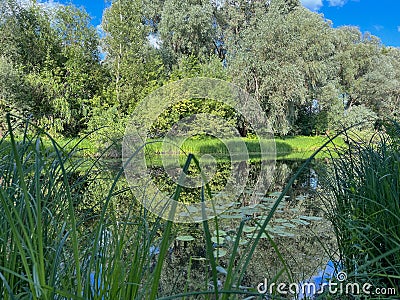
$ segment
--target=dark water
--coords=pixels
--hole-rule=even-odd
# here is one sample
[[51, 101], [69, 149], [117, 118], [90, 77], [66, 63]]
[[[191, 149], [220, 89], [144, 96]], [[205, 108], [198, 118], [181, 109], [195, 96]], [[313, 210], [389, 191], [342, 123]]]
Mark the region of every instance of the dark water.
[[[326, 218], [325, 206], [318, 194], [324, 192], [320, 185], [319, 174], [326, 166], [326, 162], [315, 161], [297, 178], [292, 187], [278, 207], [266, 230], [272, 240], [272, 244], [264, 233], [240, 284], [250, 290], [256, 290], [257, 285], [264, 280], [291, 283], [299, 283], [311, 280], [318, 281], [330, 258], [335, 256], [336, 247], [334, 235], [330, 223]], [[252, 186], [257, 180], [261, 166], [259, 162], [250, 162], [248, 179], [245, 190], [235, 201], [234, 205], [218, 216], [218, 232], [214, 223], [210, 222], [215, 251], [221, 271], [219, 279], [222, 286], [224, 282], [224, 270], [227, 266], [239, 225], [243, 217], [247, 216], [248, 220], [240, 237], [240, 246], [236, 254], [237, 261], [246, 256], [248, 246], [258, 232], [259, 225], [264, 221], [272, 206], [290, 178], [302, 165], [304, 161], [278, 161], [275, 166], [275, 170], [269, 181], [269, 185], [260, 201], [256, 203], [251, 202]], [[171, 249], [171, 253], [166, 263], [160, 289], [167, 295], [182, 292], [185, 288], [189, 290], [204, 290], [204, 282], [210, 282], [208, 263], [206, 259], [204, 235], [201, 224], [183, 224], [176, 227], [177, 239]], [[162, 191], [172, 194], [176, 185], [170, 175], [160, 166], [153, 166], [150, 170], [151, 176]], [[222, 162], [217, 165], [213, 178], [209, 183], [212, 190], [216, 193], [223, 188], [229, 176], [230, 162]], [[187, 188], [182, 191], [182, 201], [195, 202], [199, 200], [201, 188]], [[290, 295], [288, 299], [301, 299], [302, 295]], [[191, 170], [192, 175], [196, 175], [195, 170]], [[285, 266], [289, 271], [283, 273]], [[277, 279], [277, 274], [281, 274]]]

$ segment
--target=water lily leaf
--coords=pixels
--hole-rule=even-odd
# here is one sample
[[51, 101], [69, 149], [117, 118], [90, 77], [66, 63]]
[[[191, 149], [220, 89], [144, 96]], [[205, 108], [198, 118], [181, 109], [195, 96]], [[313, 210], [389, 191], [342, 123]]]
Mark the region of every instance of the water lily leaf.
[[254, 213], [260, 212], [259, 211], [259, 209], [250, 207], [244, 207], [240, 208], [240, 210], [243, 214], [250, 215]]
[[227, 251], [223, 249], [219, 248], [220, 249], [214, 250], [213, 255], [214, 253], [214, 257], [218, 257], [219, 258], [225, 256], [227, 253]]
[[190, 213], [195, 213], [199, 211], [200, 210], [196, 207], [187, 205], [186, 208]]
[[284, 237], [295, 237], [295, 234], [288, 232], [279, 232], [278, 235]]
[[283, 226], [290, 228], [294, 228], [297, 226], [291, 223], [282, 223], [282, 227]]
[[223, 230], [217, 230], [219, 231], [215, 230], [213, 231], [215, 232], [213, 232], [216, 237], [217, 235], [221, 237], [225, 236], [228, 234]]
[[285, 230], [286, 228], [284, 226], [280, 225], [276, 225], [272, 227], [272, 229], [277, 230]]
[[221, 215], [218, 217], [225, 219], [242, 219], [242, 216], [239, 214], [234, 214], [230, 215], [224, 214], [225, 215]]
[[220, 273], [226, 275], [228, 274], [226, 270], [227, 269], [222, 268], [224, 267], [218, 266], [217, 265], [216, 270]]
[[320, 221], [324, 219], [322, 217], [312, 216], [300, 216], [299, 218], [304, 220], [313, 221]]
[[252, 226], [245, 225], [243, 228], [243, 232], [248, 233], [254, 232], [256, 229], [256, 227]]
[[291, 222], [302, 225], [309, 225], [310, 223], [304, 220], [298, 219], [292, 219]]
[[224, 237], [221, 237], [213, 236], [211, 239], [212, 242], [218, 244], [223, 244], [224, 242]]
[[207, 261], [207, 259], [203, 257], [198, 257], [194, 256], [190, 258], [193, 260], [198, 261]]
[[240, 246], [245, 245], [248, 243], [248, 240], [244, 239], [240, 239], [239, 241], [239, 245], [242, 245]]
[[263, 197], [261, 200], [261, 202], [264, 202], [264, 204], [269, 203], [267, 204], [271, 204], [275, 203], [276, 199], [276, 198], [267, 197]]
[[176, 237], [176, 240], [181, 241], [192, 241], [196, 239], [193, 236], [189, 235], [184, 235]]
[[274, 221], [280, 223], [284, 223], [288, 221], [286, 219], [278, 218], [276, 219], [274, 219]]
[[[247, 236], [246, 234], [247, 237], [253, 239], [257, 238], [257, 234], [253, 234], [253, 235], [248, 234]], [[260, 237], [262, 239], [268, 238], [268, 236], [263, 232]]]
[[268, 196], [273, 197], [279, 197], [281, 194], [281, 192], [273, 192], [268, 194], [270, 195]]

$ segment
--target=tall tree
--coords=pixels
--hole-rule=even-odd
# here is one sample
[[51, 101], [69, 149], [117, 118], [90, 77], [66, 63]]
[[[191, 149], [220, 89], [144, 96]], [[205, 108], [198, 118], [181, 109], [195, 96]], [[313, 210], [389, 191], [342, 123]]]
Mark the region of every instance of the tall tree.
[[398, 67], [399, 65], [399, 57], [396, 57], [396, 49], [388, 49], [383, 46], [378, 38], [367, 33], [363, 35], [357, 28], [351, 27], [343, 27], [335, 31], [336, 35], [336, 58], [339, 63], [340, 69], [338, 76], [341, 86], [341, 91], [345, 99], [346, 109], [350, 109], [355, 106], [363, 105], [367, 109], [372, 110], [380, 116], [393, 116], [398, 109], [399, 105], [399, 96], [400, 87]]
[[110, 69], [114, 78], [116, 101], [120, 105], [121, 111], [127, 112], [139, 100], [142, 95], [142, 91], [146, 84], [148, 74], [147, 70], [154, 67], [151, 55], [150, 46], [147, 38], [150, 30], [144, 23], [142, 2], [137, 0], [132, 1], [128, 0], [115, 0], [112, 4], [104, 13], [102, 26], [105, 32], [104, 45], [104, 49], [107, 53], [106, 62]]
[[216, 24], [214, 21], [214, 9], [210, 1], [206, 0], [192, 0], [186, 1], [170, 0], [166, 0], [163, 9], [159, 26], [160, 35], [162, 42], [162, 46], [166, 51], [170, 51], [175, 59], [183, 55], [194, 55], [198, 57], [204, 55], [207, 57], [215, 52], [217, 47], [216, 34]]
[[52, 131], [67, 134], [76, 134], [85, 127], [89, 109], [89, 100], [102, 89], [102, 73], [100, 65], [98, 49], [99, 41], [95, 29], [90, 24], [90, 19], [86, 12], [73, 6], [58, 5], [51, 13], [43, 6], [37, 4], [33, 1], [23, 6], [19, 2], [12, 0], [6, 0], [1, 6], [0, 38], [2, 42], [0, 46], [1, 53], [17, 70], [21, 70], [23, 78], [25, 97], [19, 96], [17, 103], [24, 101], [24, 105], [15, 105], [13, 97], [7, 97], [8, 107], [17, 107], [17, 111], [21, 114], [31, 114], [34, 121]]
[[330, 37], [332, 28], [320, 16], [303, 8], [298, 1], [289, 1], [273, 0], [267, 8], [259, 7], [242, 31], [236, 44], [229, 44], [228, 53], [228, 65], [234, 80], [240, 84], [258, 100], [264, 107], [270, 119], [274, 129], [281, 134], [286, 134], [293, 129], [297, 116], [298, 109], [302, 106], [312, 102], [322, 87], [329, 83], [333, 76], [330, 74], [331, 64], [334, 48]]
[[24, 67], [24, 71], [28, 72], [37, 70], [39, 66], [43, 65], [46, 58], [49, 54], [52, 58], [56, 58], [60, 50], [57, 43], [57, 37], [55, 36], [53, 28], [51, 28], [49, 18], [40, 7], [29, 1], [26, 5], [22, 5], [20, 1], [12, 0], [5, 0], [0, 2], [0, 51], [1, 55], [9, 58], [15, 63]]

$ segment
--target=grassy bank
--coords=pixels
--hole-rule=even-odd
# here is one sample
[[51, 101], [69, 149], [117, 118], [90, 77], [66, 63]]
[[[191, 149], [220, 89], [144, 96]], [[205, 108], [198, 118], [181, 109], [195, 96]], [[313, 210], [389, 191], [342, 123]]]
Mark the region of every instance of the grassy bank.
[[[201, 155], [206, 153], [214, 155], [218, 158], [223, 159], [229, 158], [229, 152], [227, 145], [237, 150], [240, 144], [244, 143], [249, 154], [250, 159], [255, 159], [259, 158], [260, 148], [259, 140], [252, 138], [245, 138], [231, 139], [224, 142], [215, 138], [207, 138], [197, 139], [187, 139], [180, 147], [171, 147], [167, 150], [173, 153], [169, 154], [179, 154], [192, 153], [197, 155]], [[272, 141], [260, 141], [265, 144], [266, 149], [272, 149], [273, 142], [275, 142], [276, 156], [278, 160], [296, 159], [305, 160], [315, 151], [329, 139], [323, 136], [294, 136], [292, 137], [277, 137]], [[88, 157], [98, 155], [97, 150], [99, 147], [89, 138], [84, 137], [80, 138], [72, 138], [58, 137], [54, 140], [62, 150], [66, 153], [73, 151], [81, 156]], [[146, 152], [149, 156], [163, 154], [162, 142], [164, 141], [159, 139], [160, 143], [152, 143], [146, 146]], [[317, 158], [330, 158], [331, 154], [327, 150], [328, 148], [318, 153]], [[334, 140], [336, 147], [340, 148], [345, 146], [343, 138], [339, 137]], [[42, 142], [45, 147], [52, 148], [51, 141], [46, 140]], [[5, 145], [10, 140], [7, 138], [0, 147]], [[16, 137], [17, 141], [23, 139], [23, 137]], [[158, 140], [149, 140], [153, 142]], [[80, 152], [76, 152], [77, 148]], [[330, 145], [331, 150], [333, 145]]]
[[[259, 158], [260, 150], [260, 142], [256, 139], [249, 138], [237, 139], [230, 139], [224, 143], [223, 141], [215, 138], [204, 138], [202, 139], [189, 139], [184, 141], [180, 147], [169, 147], [167, 151], [170, 154], [177, 154], [192, 153], [200, 155], [207, 153], [214, 155], [221, 158], [229, 157], [229, 152], [228, 148], [236, 149], [239, 148], [240, 143], [244, 143], [251, 158]], [[329, 139], [327, 137], [319, 136], [310, 137], [308, 136], [293, 136], [295, 137], [277, 138], [270, 140], [261, 141], [267, 150], [276, 150], [276, 155], [277, 159], [306, 159], [311, 155]], [[146, 146], [147, 155], [156, 155], [166, 153], [162, 146], [162, 139], [159, 143], [153, 143], [147, 146]], [[328, 148], [318, 153], [317, 158], [330, 158], [331, 154], [327, 151]], [[343, 138], [338, 137], [334, 141], [336, 147], [340, 148], [345, 145]], [[273, 145], [275, 142], [275, 148]]]

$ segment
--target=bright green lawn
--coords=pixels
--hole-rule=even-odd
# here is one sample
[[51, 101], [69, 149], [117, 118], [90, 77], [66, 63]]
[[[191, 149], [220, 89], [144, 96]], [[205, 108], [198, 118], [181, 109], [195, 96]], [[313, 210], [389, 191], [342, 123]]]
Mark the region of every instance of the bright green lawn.
[[[327, 141], [327, 138], [322, 136], [293, 136], [295, 137], [275, 138], [276, 151], [277, 159], [306, 159], [325, 142]], [[185, 154], [183, 153], [203, 154], [207, 153], [223, 158], [229, 156], [228, 148], [219, 140], [215, 138], [203, 138], [201, 139], [188, 139], [182, 144], [180, 152], [178, 147], [170, 147], [168, 151], [172, 154]], [[77, 147], [83, 156], [90, 156], [95, 154], [97, 147], [88, 139], [78, 139], [58, 138], [57, 141], [68, 152], [79, 143]], [[244, 142], [248, 150], [250, 158], [255, 158], [259, 157], [260, 149], [259, 143], [257, 139], [248, 138], [238, 139], [230, 139], [228, 142], [234, 149], [238, 149], [240, 142]], [[148, 155], [158, 155], [166, 151], [162, 147], [162, 139], [159, 143], [152, 143], [147, 146], [146, 149]], [[341, 147], [345, 145], [343, 138], [336, 138], [334, 143], [337, 147]], [[318, 158], [330, 158], [331, 154], [325, 151], [319, 153]], [[45, 147], [51, 147], [49, 139], [44, 139]], [[266, 146], [271, 145], [271, 141], [264, 142]], [[329, 148], [334, 147], [331, 143]]]
[[[314, 137], [302, 136], [294, 136], [296, 137], [279, 138], [275, 138], [276, 151], [277, 159], [307, 159], [316, 150], [327, 141], [327, 137], [318, 136]], [[152, 143], [146, 147], [148, 155], [165, 153], [178, 154], [188, 153], [199, 154], [209, 153], [218, 156], [225, 156], [229, 154], [227, 147], [223, 143], [223, 142], [215, 138], [208, 138], [204, 139], [190, 139], [185, 141], [181, 146], [181, 152], [178, 147], [171, 147], [167, 150], [162, 148], [162, 140], [158, 143]], [[244, 141], [249, 153], [250, 158], [257, 157], [260, 152], [260, 147], [257, 139], [244, 138], [240, 140]], [[336, 138], [334, 144], [338, 147], [345, 146], [343, 138]], [[232, 139], [227, 142], [235, 149], [240, 141], [239, 139]], [[331, 157], [331, 155], [326, 151], [321, 153], [316, 157], [320, 158]], [[272, 141], [262, 141], [268, 149]], [[332, 143], [329, 148], [333, 147]]]

